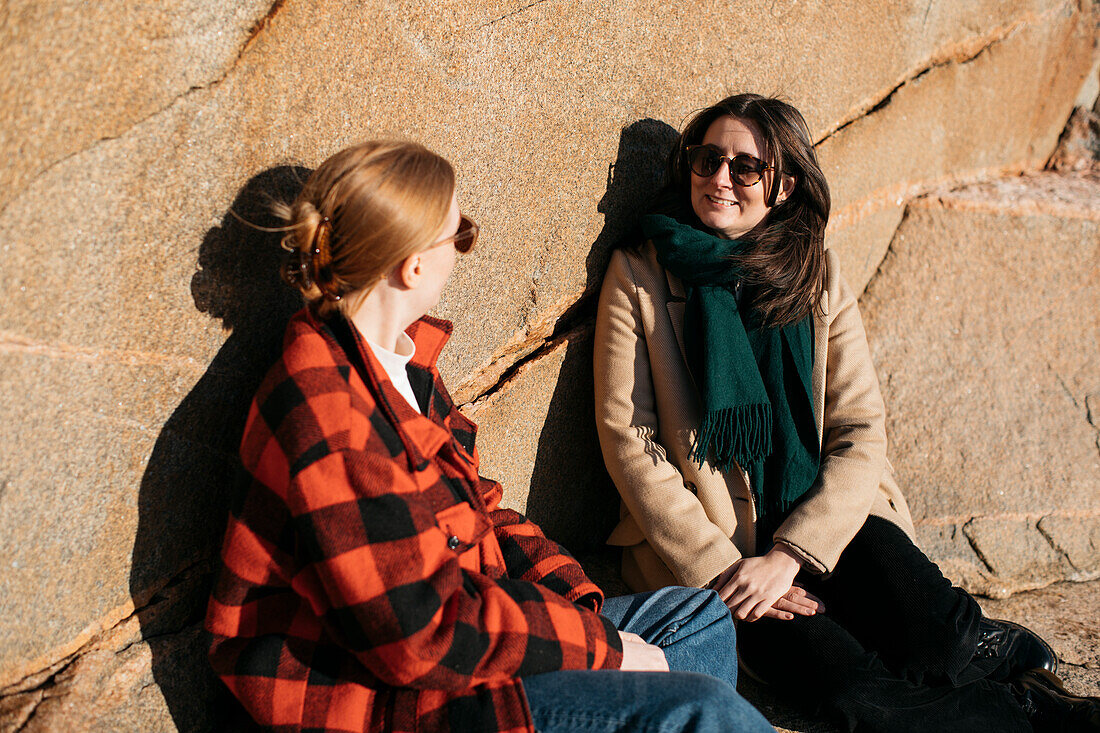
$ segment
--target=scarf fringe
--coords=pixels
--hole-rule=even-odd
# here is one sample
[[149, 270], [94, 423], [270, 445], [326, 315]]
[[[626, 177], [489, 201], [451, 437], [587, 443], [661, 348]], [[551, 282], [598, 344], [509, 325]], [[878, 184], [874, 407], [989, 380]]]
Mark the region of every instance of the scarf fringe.
[[690, 458], [701, 467], [708, 455], [713, 453], [715, 466], [722, 471], [730, 469], [735, 462], [747, 470], [749, 466], [770, 454], [772, 450], [772, 409], [770, 403], [734, 406], [706, 413], [689, 454]]
[[753, 487], [752, 491], [757, 508], [757, 518], [761, 519], [766, 516], [770, 516], [775, 513], [784, 516], [791, 509], [801, 501], [802, 495], [794, 498], [785, 498], [781, 496], [773, 497], [771, 503], [766, 503], [767, 499], [758, 488]]

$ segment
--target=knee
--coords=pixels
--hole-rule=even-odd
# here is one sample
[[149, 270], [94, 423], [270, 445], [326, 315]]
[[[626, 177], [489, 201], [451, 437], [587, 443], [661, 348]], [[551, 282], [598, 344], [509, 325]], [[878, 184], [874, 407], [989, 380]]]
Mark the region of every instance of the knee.
[[736, 626], [729, 609], [722, 600], [718, 593], [712, 590], [695, 589], [702, 595], [702, 604], [698, 612], [702, 618], [709, 622], [713, 630], [715, 637], [722, 637], [721, 641], [731, 649], [736, 648]]
[[736, 631], [727, 608], [715, 591], [682, 587], [667, 587], [645, 594], [640, 594], [629, 599], [629, 607], [615, 609], [613, 618], [621, 630], [637, 633], [651, 643], [664, 647], [674, 643], [679, 646], [704, 644], [718, 648], [733, 649], [736, 641]]
[[711, 615], [717, 620], [729, 618], [732, 624], [732, 618], [727, 607], [717, 592], [713, 590], [703, 589], [692, 589], [703, 598], [701, 607], [707, 613]]
[[664, 602], [671, 606], [686, 610], [694, 617], [709, 623], [729, 621], [732, 628], [732, 619], [726, 606], [716, 591], [706, 589], [676, 586], [669, 586], [655, 592], [663, 596]]
[[706, 589], [682, 587], [669, 587], [661, 590], [668, 593], [669, 601], [685, 611], [684, 618], [690, 619], [692, 628], [703, 631], [712, 643], [731, 649], [736, 647], [736, 627], [728, 608], [716, 591]]

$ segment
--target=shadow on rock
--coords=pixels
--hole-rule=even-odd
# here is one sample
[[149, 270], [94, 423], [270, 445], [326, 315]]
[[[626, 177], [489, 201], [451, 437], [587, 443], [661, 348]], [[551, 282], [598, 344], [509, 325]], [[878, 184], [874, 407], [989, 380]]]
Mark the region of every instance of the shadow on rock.
[[557, 337], [568, 336], [564, 358], [540, 435], [527, 502], [527, 514], [550, 536], [578, 555], [595, 580], [609, 592], [626, 592], [618, 576], [617, 555], [603, 544], [618, 518], [619, 497], [604, 467], [595, 425], [592, 369], [593, 329], [597, 296], [612, 249], [641, 243], [637, 222], [665, 182], [667, 156], [677, 137], [676, 130], [664, 122], [646, 118], [629, 125], [622, 132], [615, 162], [609, 166], [607, 188], [596, 209], [604, 215], [605, 224], [586, 257], [587, 278], [584, 296], [562, 316]]
[[281, 234], [263, 232], [242, 223], [233, 213], [249, 223], [264, 227], [280, 226], [269, 209], [273, 200], [292, 201], [311, 171], [298, 167], [277, 167], [255, 176], [243, 187], [218, 226], [206, 232], [190, 287], [197, 310], [220, 320], [230, 335], [201, 378], [172, 414], [157, 438], [140, 486], [138, 526], [133, 550], [130, 589], [144, 638], [151, 648], [153, 673], [176, 727], [182, 731], [238, 729], [239, 710], [208, 665], [202, 621], [232, 492], [239, 471], [238, 448], [251, 398], [264, 374], [278, 356], [286, 321], [301, 306], [298, 296], [278, 279]]

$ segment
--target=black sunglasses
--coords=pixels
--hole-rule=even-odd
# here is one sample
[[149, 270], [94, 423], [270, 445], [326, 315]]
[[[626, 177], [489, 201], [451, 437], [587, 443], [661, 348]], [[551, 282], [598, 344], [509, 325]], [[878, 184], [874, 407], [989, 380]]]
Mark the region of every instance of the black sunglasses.
[[685, 148], [685, 157], [689, 167], [693, 173], [701, 177], [708, 178], [716, 173], [724, 161], [728, 164], [729, 172], [731, 180], [741, 186], [750, 187], [760, 181], [765, 171], [774, 169], [774, 166], [769, 165], [749, 154], [740, 153], [731, 157], [723, 155], [716, 149], [708, 145], [692, 145]]
[[469, 253], [473, 248], [476, 242], [479, 232], [479, 226], [470, 218], [463, 214], [460, 217], [460, 221], [458, 229], [454, 235], [439, 240], [433, 243], [429, 248], [448, 242], [452, 242], [459, 253], [464, 254]]

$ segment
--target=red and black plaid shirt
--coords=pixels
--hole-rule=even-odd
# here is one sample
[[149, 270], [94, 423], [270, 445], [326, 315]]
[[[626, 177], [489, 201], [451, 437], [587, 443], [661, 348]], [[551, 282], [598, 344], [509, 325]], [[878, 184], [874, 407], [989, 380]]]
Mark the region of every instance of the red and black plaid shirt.
[[206, 625], [214, 637], [210, 655], [215, 670], [260, 725], [287, 731], [528, 731], [532, 726], [520, 680], [522, 676], [563, 669], [618, 668], [622, 649], [614, 626], [597, 613], [604, 597], [575, 560], [516, 512], [498, 507], [502, 487], [479, 476], [474, 425], [454, 407], [434, 364], [451, 331], [449, 323], [425, 317], [408, 329], [417, 349], [408, 369], [413, 389], [428, 414], [417, 412], [401, 397], [367, 347], [343, 318], [324, 323], [303, 310], [288, 325], [283, 355], [256, 393], [243, 438], [240, 456], [250, 479], [233, 502], [222, 554], [223, 566], [210, 601]]

